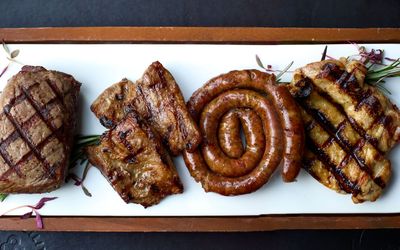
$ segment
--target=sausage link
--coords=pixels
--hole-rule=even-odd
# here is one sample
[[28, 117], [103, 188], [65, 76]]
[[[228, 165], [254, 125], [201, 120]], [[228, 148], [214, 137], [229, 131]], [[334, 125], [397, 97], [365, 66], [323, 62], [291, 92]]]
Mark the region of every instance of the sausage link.
[[[275, 76], [255, 70], [231, 71], [212, 79], [193, 94], [188, 103], [188, 109], [192, 116], [199, 125], [203, 138], [203, 142], [199, 148], [192, 153], [184, 151], [184, 160], [191, 174], [203, 187], [207, 191], [215, 192], [225, 195], [235, 195], [253, 192], [265, 184], [281, 162], [283, 166], [282, 176], [284, 181], [294, 181], [299, 171], [304, 145], [304, 133], [299, 109], [286, 88], [275, 83]], [[243, 149], [240, 133], [240, 124], [242, 126], [246, 141], [246, 148]]]
[[[245, 175], [251, 172], [257, 165], [263, 156], [265, 149], [269, 146], [280, 147], [276, 144], [266, 145], [265, 139], [273, 137], [271, 141], [277, 141], [279, 136], [282, 132], [279, 122], [279, 118], [273, 110], [273, 104], [266, 98], [257, 92], [248, 90], [233, 90], [225, 92], [209, 103], [202, 114], [200, 121], [200, 130], [206, 140], [202, 145], [202, 151], [205, 161], [210, 169], [217, 174], [228, 177], [237, 177]], [[269, 124], [267, 125], [263, 124], [264, 128], [269, 128], [264, 132], [262, 126], [257, 129], [255, 128], [249, 133], [255, 133], [257, 136], [248, 136], [254, 140], [246, 142], [250, 145], [239, 159], [231, 158], [225, 155], [221, 149], [215, 136], [220, 118], [225, 112], [235, 108], [251, 108], [261, 116], [261, 120]], [[276, 154], [276, 165], [271, 165], [272, 168], [277, 167], [281, 158], [281, 154]], [[283, 146], [276, 150], [283, 150]]]
[[244, 126], [241, 123], [240, 116], [238, 113], [240, 109], [235, 109], [229, 111], [222, 116], [219, 126], [218, 135], [219, 143], [223, 152], [228, 156], [232, 158], [239, 158], [244, 154], [244, 150], [240, 133], [240, 128]]

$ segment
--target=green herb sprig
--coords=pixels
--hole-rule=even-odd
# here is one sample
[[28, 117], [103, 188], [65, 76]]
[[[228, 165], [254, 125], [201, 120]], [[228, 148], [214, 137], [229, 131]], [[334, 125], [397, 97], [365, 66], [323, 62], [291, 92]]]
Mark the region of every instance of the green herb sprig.
[[270, 72], [274, 73], [277, 72], [276, 79], [277, 82], [280, 82], [282, 76], [286, 73], [292, 73], [292, 71], [289, 71], [289, 70], [294, 63], [294, 61], [293, 61], [286, 66], [283, 70], [274, 69], [273, 70], [271, 65], [264, 66], [261, 60], [258, 55], [255, 56], [258, 66], [265, 70], [266, 72]]
[[395, 61], [388, 65], [385, 65], [378, 67], [369, 68], [365, 79], [366, 83], [376, 87], [382, 91], [391, 94], [391, 93], [383, 84], [385, 83], [384, 79], [394, 77], [399, 77], [400, 75], [400, 58], [399, 58], [395, 60]]
[[[385, 79], [393, 77], [400, 77], [400, 58], [392, 59], [384, 57], [384, 50], [380, 49], [372, 49], [368, 50], [365, 46], [360, 46], [355, 43], [351, 44], [355, 45], [359, 53], [348, 57], [348, 60], [354, 58], [358, 60], [365, 65], [367, 69], [367, 73], [365, 79], [366, 83], [377, 88], [383, 92], [390, 95], [391, 93], [384, 85]], [[384, 63], [385, 59], [392, 62], [389, 64]]]
[[74, 186], [80, 186], [85, 195], [92, 198], [92, 194], [89, 191], [84, 185], [84, 181], [87, 175], [89, 169], [91, 165], [90, 164], [84, 151], [85, 148], [91, 145], [97, 145], [100, 141], [100, 135], [88, 135], [84, 136], [76, 136], [75, 143], [71, 155], [69, 169], [73, 168], [77, 165], [86, 164], [83, 172], [82, 177], [78, 177], [74, 172], [70, 172], [67, 177], [67, 181], [71, 179], [75, 181]]
[[0, 196], [0, 202], [3, 202], [6, 198], [8, 195], [9, 194], [5, 194], [1, 193]]
[[84, 136], [77, 136], [75, 140], [75, 143], [72, 150], [70, 159], [70, 163], [69, 167], [71, 168], [75, 167], [78, 163], [83, 164], [86, 160], [87, 162], [87, 157], [84, 151], [84, 148], [91, 145], [95, 145], [99, 143], [100, 141], [100, 135], [88, 135]]

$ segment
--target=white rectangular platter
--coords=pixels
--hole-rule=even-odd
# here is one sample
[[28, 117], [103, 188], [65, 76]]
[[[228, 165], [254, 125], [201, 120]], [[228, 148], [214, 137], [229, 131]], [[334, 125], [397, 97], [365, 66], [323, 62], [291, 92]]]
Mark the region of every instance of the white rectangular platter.
[[[158, 60], [173, 74], [183, 93], [186, 100], [210, 78], [232, 70], [258, 68], [254, 55], [259, 55], [264, 64], [270, 64], [273, 68], [282, 69], [290, 62], [294, 61], [292, 69], [320, 60], [325, 45], [247, 45], [131, 44], [11, 44], [10, 49], [20, 49], [18, 61], [28, 65], [41, 65], [48, 69], [61, 71], [72, 75], [82, 83], [80, 103], [80, 117], [78, 134], [100, 134], [105, 131], [89, 108], [94, 99], [107, 87], [125, 77], [133, 81], [139, 78], [150, 63]], [[159, 204], [146, 209], [136, 204], [125, 204], [96, 168], [91, 168], [85, 181], [85, 185], [93, 195], [89, 198], [71, 181], [54, 192], [43, 194], [26, 194], [10, 195], [0, 206], [0, 213], [17, 206], [28, 204], [33, 205], [42, 197], [59, 197], [50, 202], [40, 210], [42, 215], [61, 216], [224, 216], [273, 214], [382, 213], [400, 213], [400, 173], [399, 169], [400, 159], [400, 148], [396, 147], [390, 155], [393, 171], [393, 176], [389, 185], [380, 199], [373, 203], [353, 204], [349, 195], [341, 195], [324, 187], [302, 170], [295, 183], [283, 183], [278, 170], [268, 183], [254, 193], [232, 197], [226, 197], [212, 193], [205, 193], [201, 187], [190, 175], [181, 157], [176, 157], [174, 160], [184, 187], [184, 193], [167, 197]], [[356, 54], [358, 49], [349, 43], [328, 46], [328, 55], [336, 58]], [[396, 58], [400, 57], [400, 44], [367, 44], [367, 48], [384, 49], [387, 57]], [[393, 93], [389, 96], [396, 104], [400, 105], [400, 78], [387, 80], [386, 87]], [[0, 88], [4, 87], [8, 78], [17, 73], [22, 66], [18, 64], [12, 64], [9, 69], [0, 79]], [[8, 63], [2, 50], [0, 56], [0, 69]], [[9, 215], [19, 215], [28, 211], [22, 209], [14, 211]], [[80, 176], [83, 168], [82, 166], [72, 170]], [[286, 74], [282, 80], [290, 81], [292, 74]]]

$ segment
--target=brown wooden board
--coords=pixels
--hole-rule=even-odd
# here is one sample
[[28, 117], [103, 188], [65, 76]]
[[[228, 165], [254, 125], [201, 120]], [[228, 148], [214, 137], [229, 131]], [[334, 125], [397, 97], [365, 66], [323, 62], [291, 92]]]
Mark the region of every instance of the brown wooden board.
[[[400, 43], [400, 28], [369, 28], [365, 29], [300, 28], [219, 28], [194, 27], [81, 27], [77, 28], [0, 28], [0, 38], [7, 43], [211, 43], [226, 44], [230, 43], [241, 44], [283, 44], [306, 43], [342, 43], [350, 41], [368, 43]], [[66, 217], [44, 217], [45, 231], [70, 231], [139, 232], [184, 232], [207, 231], [260, 231], [284, 229], [361, 229], [384, 228], [400, 228], [400, 214], [371, 214], [361, 215], [357, 214], [335, 215], [273, 215], [238, 217]], [[0, 230], [23, 230], [30, 231], [37, 230], [34, 218], [25, 220], [12, 216], [0, 217]]]
[[79, 28], [0, 28], [0, 39], [4, 39], [8, 43], [107, 43], [111, 42], [120, 43], [144, 43], [148, 42], [153, 43], [252, 43], [264, 44], [285, 43], [341, 43], [349, 41], [358, 42], [400, 42], [400, 28], [367, 28], [363, 29], [349, 28], [250, 28], [217, 28], [195, 27], [81, 27]]

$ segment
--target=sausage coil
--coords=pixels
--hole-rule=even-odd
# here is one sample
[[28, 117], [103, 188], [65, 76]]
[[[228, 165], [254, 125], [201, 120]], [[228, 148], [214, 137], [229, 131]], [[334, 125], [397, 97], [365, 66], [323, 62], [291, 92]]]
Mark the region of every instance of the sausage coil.
[[[192, 153], [185, 151], [184, 156], [185, 163], [194, 179], [201, 183], [206, 192], [215, 192], [225, 195], [237, 195], [253, 192], [266, 183], [282, 161], [282, 177], [285, 182], [295, 181], [300, 169], [304, 145], [304, 131], [299, 109], [286, 88], [275, 83], [275, 76], [255, 70], [244, 70], [242, 71], [233, 71], [213, 78], [193, 94], [188, 103], [188, 109], [192, 116], [199, 125], [203, 138], [202, 143], [197, 150]], [[243, 147], [240, 133], [242, 128], [246, 143]]]

